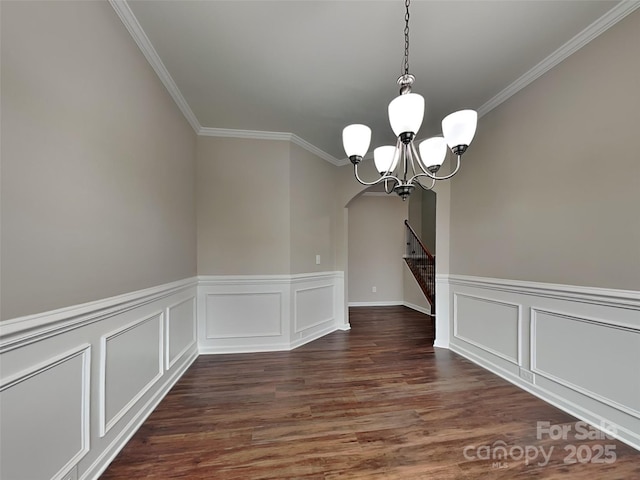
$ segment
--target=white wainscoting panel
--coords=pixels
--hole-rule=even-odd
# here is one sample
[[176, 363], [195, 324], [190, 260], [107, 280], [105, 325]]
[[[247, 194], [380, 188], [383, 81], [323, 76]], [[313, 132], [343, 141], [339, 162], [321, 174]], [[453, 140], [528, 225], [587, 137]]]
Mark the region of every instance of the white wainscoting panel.
[[[83, 344], [73, 349], [51, 358], [46, 363], [32, 366], [16, 375], [2, 380], [0, 387], [0, 442], [3, 460], [0, 464], [0, 479], [61, 479], [89, 450], [89, 432], [90, 364], [91, 344]], [[47, 452], [34, 462], [34, 454], [38, 452]]]
[[640, 324], [640, 292], [461, 276], [449, 276], [440, 280], [448, 282], [450, 290], [448, 302], [454, 313], [450, 327], [451, 349], [550, 403], [597, 427], [605, 425], [621, 440], [640, 450]]
[[450, 335], [449, 320], [451, 317], [450, 300], [450, 287], [447, 275], [436, 274], [436, 319], [435, 317], [436, 337], [434, 343], [434, 347], [443, 348], [450, 348]]
[[300, 333], [311, 328], [319, 326], [328, 322], [334, 322], [334, 286], [331, 284], [294, 289], [294, 333]]
[[200, 277], [198, 292], [198, 348], [200, 353], [231, 353], [281, 350], [285, 349], [289, 343], [289, 306], [290, 301], [289, 282], [286, 276], [214, 276]]
[[15, 479], [96, 480], [99, 476], [197, 356], [197, 346], [194, 341], [195, 310], [193, 304], [197, 291], [197, 279], [192, 278], [85, 304], [6, 321], [0, 324], [0, 412], [2, 426], [0, 430], [0, 479]]
[[161, 378], [163, 371], [163, 333], [164, 313], [157, 313], [102, 336], [100, 366], [101, 389], [100, 398], [100, 435], [104, 436], [136, 403]]
[[291, 281], [292, 301], [291, 309], [292, 313], [291, 337], [292, 339], [290, 348], [294, 348], [319, 338], [338, 329], [344, 329], [344, 285], [342, 272], [328, 272], [330, 273], [299, 275], [293, 276]]
[[270, 292], [250, 291], [248, 292], [220, 293], [207, 293], [205, 302], [208, 321], [206, 325], [206, 339], [246, 338], [253, 337], [282, 337], [282, 328], [283, 292]]
[[514, 364], [519, 365], [519, 355], [520, 309], [520, 305], [495, 300], [491, 298], [471, 295], [460, 293], [454, 293], [454, 338], [475, 346]]
[[605, 321], [571, 316], [556, 312], [532, 309], [532, 365], [531, 370], [535, 373], [555, 382], [562, 384], [640, 419], [640, 374], [637, 370], [622, 381], [616, 373], [628, 366], [640, 367], [640, 329], [613, 327]]
[[166, 360], [165, 367], [168, 371], [189, 349], [195, 348], [197, 343], [196, 326], [196, 297], [193, 296], [168, 307], [165, 312], [166, 322], [165, 329], [167, 333], [165, 337], [166, 342], [165, 347], [165, 354]]
[[204, 354], [288, 350], [338, 329], [346, 329], [343, 310], [343, 272], [322, 272], [310, 274], [260, 276], [200, 276], [198, 295], [198, 336], [199, 352]]

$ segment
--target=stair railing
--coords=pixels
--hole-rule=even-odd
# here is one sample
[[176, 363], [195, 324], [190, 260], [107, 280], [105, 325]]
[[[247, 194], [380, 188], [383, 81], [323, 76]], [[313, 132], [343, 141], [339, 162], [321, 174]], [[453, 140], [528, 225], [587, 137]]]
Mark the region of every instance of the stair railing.
[[413, 229], [407, 220], [405, 220], [406, 232], [406, 249], [404, 258], [409, 268], [413, 274], [427, 299], [431, 305], [432, 313], [435, 313], [435, 258], [423, 243]]

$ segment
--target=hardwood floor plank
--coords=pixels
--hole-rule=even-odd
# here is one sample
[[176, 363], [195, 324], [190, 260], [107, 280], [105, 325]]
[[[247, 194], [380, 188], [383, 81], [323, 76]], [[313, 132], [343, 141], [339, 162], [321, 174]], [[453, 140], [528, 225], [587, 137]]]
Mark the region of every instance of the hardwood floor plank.
[[[101, 479], [155, 479], [286, 480], [385, 479], [389, 480], [556, 479], [640, 479], [640, 452], [614, 440], [560, 441], [537, 438], [537, 421], [547, 421], [554, 425], [575, 425], [576, 419], [453, 353], [433, 346], [434, 327], [429, 317], [404, 307], [351, 308], [351, 332], [337, 332], [289, 352], [200, 356], [106, 470]], [[617, 457], [614, 463], [565, 464], [567, 442], [592, 451], [607, 443], [613, 447]], [[530, 448], [551, 452], [546, 464], [538, 465], [540, 459], [512, 458], [500, 461], [482, 454], [479, 448], [498, 445], [511, 449]]]

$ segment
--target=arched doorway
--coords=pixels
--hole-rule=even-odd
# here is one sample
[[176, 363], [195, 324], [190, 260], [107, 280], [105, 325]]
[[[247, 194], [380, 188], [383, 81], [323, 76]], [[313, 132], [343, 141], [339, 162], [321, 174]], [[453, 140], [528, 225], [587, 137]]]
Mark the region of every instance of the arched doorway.
[[[450, 221], [450, 182], [437, 182], [433, 191], [437, 199], [435, 203], [436, 216], [435, 241], [435, 248], [437, 252], [436, 273], [436, 337], [434, 346], [448, 349], [451, 332], [449, 288], [446, 279], [449, 272], [449, 243]], [[352, 177], [344, 182], [339, 201], [342, 208], [342, 224], [340, 228], [342, 240], [340, 245], [338, 257], [344, 272], [344, 314], [345, 324], [348, 325], [349, 311], [348, 312], [349, 292], [348, 288], [349, 282], [348, 255], [349, 237], [349, 204], [367, 191], [368, 187], [360, 184]], [[370, 174], [365, 178], [373, 178], [374, 174], [371, 162], [363, 162], [362, 166], [371, 170]], [[367, 174], [363, 173], [363, 177]]]
[[408, 215], [409, 201], [404, 202], [396, 195], [388, 195], [376, 188], [370, 188], [347, 203], [348, 219], [347, 231], [348, 239], [346, 264], [348, 273], [347, 282], [348, 302], [349, 306], [395, 306], [404, 304], [404, 275], [405, 265], [402, 259], [405, 251], [405, 231], [404, 222]]

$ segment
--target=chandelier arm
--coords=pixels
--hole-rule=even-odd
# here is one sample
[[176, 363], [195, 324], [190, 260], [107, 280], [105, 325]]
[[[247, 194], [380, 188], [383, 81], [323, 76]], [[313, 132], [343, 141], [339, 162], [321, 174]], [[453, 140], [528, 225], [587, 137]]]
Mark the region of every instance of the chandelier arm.
[[[391, 174], [397, 167], [392, 168], [396, 162], [396, 161], [399, 162], [402, 155], [401, 154], [402, 143], [401, 142], [400, 137], [398, 137], [396, 143], [395, 152], [394, 150], [394, 155], [391, 162], [389, 166], [389, 171], [385, 172], [384, 176], [387, 176]], [[394, 177], [398, 183], [400, 183], [398, 178]]]
[[386, 195], [387, 194], [389, 194], [393, 193], [393, 189], [395, 185], [393, 183], [390, 189], [388, 188], [388, 184], [389, 182], [387, 178], [384, 182], [384, 187]]
[[[431, 176], [427, 173], [420, 173], [422, 174], [417, 174], [413, 177], [412, 177], [410, 181], [411, 183], [419, 185], [422, 189], [426, 190], [430, 190], [434, 188], [436, 181], [436, 179]], [[430, 179], [432, 184], [428, 187], [427, 187], [421, 183], [420, 178], [423, 178], [421, 177], [426, 177]]]
[[456, 167], [453, 172], [447, 175], [440, 177], [434, 175], [432, 178], [436, 180], [445, 180], [449, 179], [455, 175], [459, 170], [461, 165], [461, 155], [457, 154], [457, 162]]
[[[411, 147], [413, 154], [413, 155], [417, 160], [418, 165], [421, 172], [427, 174], [430, 178], [434, 178], [430, 175], [430, 172], [426, 171], [423, 167], [423, 163], [418, 151], [416, 149], [414, 142], [411, 142]], [[414, 175], [416, 172], [414, 168], [414, 170]]]
[[[435, 185], [436, 180], [426, 172], [424, 170], [422, 167], [421, 161], [418, 153], [413, 142], [411, 142], [407, 147], [407, 151], [411, 165], [411, 169], [414, 175], [409, 179], [408, 184], [416, 184], [424, 190], [431, 190]], [[421, 183], [420, 178], [424, 177], [425, 175], [431, 179], [431, 185], [428, 187]], [[418, 166], [423, 173], [416, 173], [415, 163], [418, 162]]]
[[[451, 178], [459, 171], [461, 164], [461, 156], [459, 153], [457, 156], [457, 162], [456, 167], [453, 172], [447, 175], [440, 177], [425, 170], [420, 166], [424, 173], [425, 174], [419, 174], [413, 177], [410, 181], [419, 176], [426, 176], [434, 180], [446, 180]], [[415, 147], [412, 142], [411, 145], [415, 155], [418, 155], [415, 149]]]
[[422, 165], [423, 162], [421, 160], [413, 142], [411, 142], [411, 146], [413, 153], [413, 155], [420, 159], [418, 162], [420, 169], [423, 172], [415, 174], [415, 171], [414, 172], [415, 175], [410, 179], [410, 182], [419, 177], [423, 177], [425, 176], [433, 180], [437, 180], [436, 176], [428, 171], [425, 170]]
[[400, 180], [396, 177], [392, 175], [384, 175], [372, 182], [367, 182], [361, 179], [358, 173], [358, 166], [356, 163], [354, 166], [354, 174], [358, 182], [364, 185], [370, 186], [378, 184], [386, 180], [392, 180], [400, 184]]

